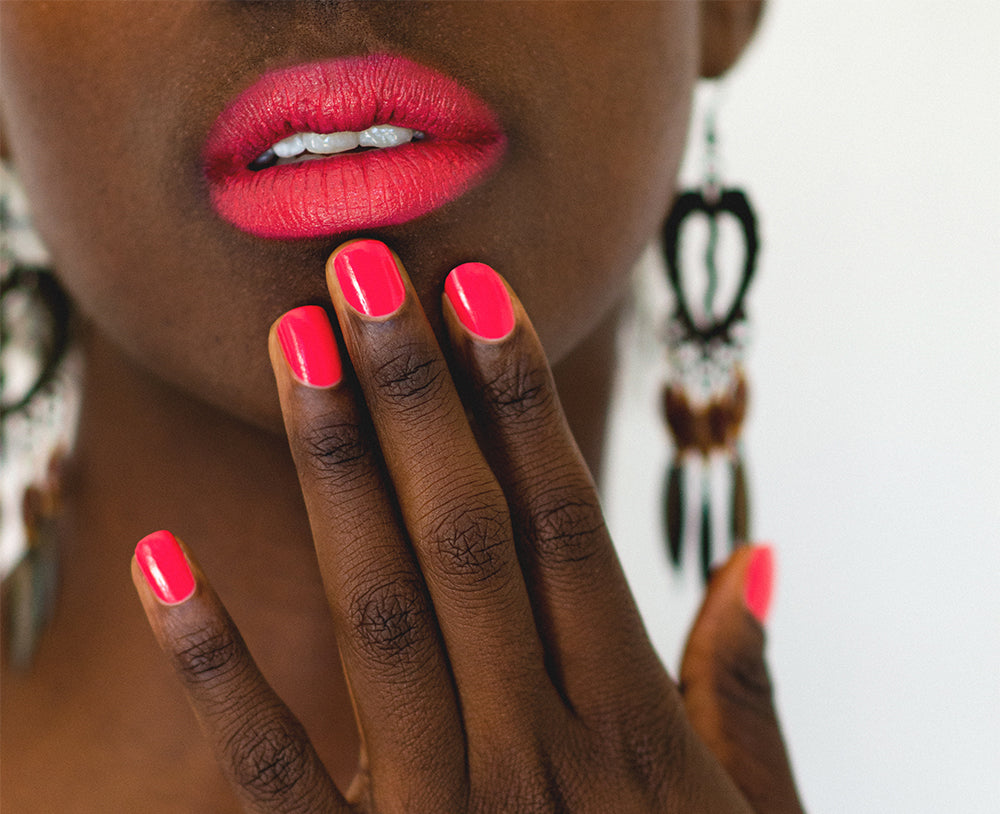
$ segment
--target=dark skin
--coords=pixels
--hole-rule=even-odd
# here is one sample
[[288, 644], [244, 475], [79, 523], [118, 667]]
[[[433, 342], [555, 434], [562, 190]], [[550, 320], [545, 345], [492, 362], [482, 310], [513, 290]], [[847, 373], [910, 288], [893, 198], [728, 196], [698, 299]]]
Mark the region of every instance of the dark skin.
[[[798, 811], [798, 805], [769, 696], [760, 630], [739, 597], [747, 554], [737, 555], [716, 578], [691, 638], [679, 693], [649, 646], [600, 521], [588, 465], [596, 471], [611, 364], [611, 334], [630, 268], [666, 211], [684, 140], [691, 87], [697, 73], [724, 71], [752, 30], [755, 4], [721, 4], [699, 38], [699, 6], [679, 3], [609, 7], [602, 4], [19, 3], [5, 5], [2, 21], [3, 127], [61, 278], [80, 309], [88, 367], [76, 470], [68, 495], [59, 611], [28, 676], [3, 676], [3, 806], [12, 811], [235, 811], [229, 779], [246, 811], [344, 811], [343, 793], [366, 811]], [[410, 271], [407, 301], [378, 339], [322, 274], [329, 251], [346, 238], [274, 243], [242, 234], [217, 218], [207, 204], [198, 158], [205, 132], [224, 104], [264, 70], [331, 56], [389, 50], [456, 76], [497, 110], [511, 145], [497, 174], [459, 200], [417, 221], [371, 234], [392, 246]], [[267, 329], [282, 313], [305, 303], [325, 304], [339, 321], [348, 376], [342, 386], [315, 391], [291, 376]], [[423, 655], [402, 689], [391, 680], [406, 652], [378, 664], [368, 657], [348, 598], [364, 591], [362, 574], [391, 574], [404, 587]], [[506, 343], [485, 346], [460, 328], [440, 297], [445, 274], [470, 258], [493, 264], [516, 291], [517, 328]], [[406, 405], [378, 398], [374, 371], [399, 341], [418, 344], [441, 372], [439, 398], [424, 404], [426, 444], [463, 472], [450, 487], [433, 475], [442, 463], [401, 441]], [[193, 599], [174, 608], [157, 602], [140, 576], [135, 585], [168, 663], [162, 660], [122, 570], [136, 539], [158, 527], [170, 528], [197, 550], [199, 587]], [[497, 557], [474, 574], [443, 571], [424, 523], [455, 501], [464, 508], [484, 500], [496, 522]], [[362, 490], [349, 500], [310, 464], [302, 429], [333, 413], [363, 441]], [[261, 731], [293, 729], [281, 697], [311, 736], [282, 753], [296, 781], [279, 792], [242, 771]], [[491, 397], [489, 383], [521, 367], [534, 372], [540, 388], [530, 445]], [[542, 557], [538, 495], [556, 485], [560, 495], [582, 557]], [[179, 653], [195, 630], [218, 631], [238, 669], [196, 679]], [[221, 595], [276, 695], [262, 686], [216, 597]], [[360, 735], [340, 664], [344, 657], [371, 771], [356, 776]], [[202, 740], [168, 664], [178, 668], [207, 738]], [[563, 423], [546, 356], [577, 443]], [[242, 701], [220, 714], [223, 697]], [[627, 119], [627, 138], [610, 136]]]

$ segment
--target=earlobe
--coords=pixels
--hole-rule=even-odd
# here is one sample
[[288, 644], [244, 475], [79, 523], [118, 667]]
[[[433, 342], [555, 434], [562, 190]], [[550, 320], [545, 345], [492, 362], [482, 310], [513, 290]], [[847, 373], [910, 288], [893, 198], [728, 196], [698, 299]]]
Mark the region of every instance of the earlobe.
[[745, 49], [757, 28], [764, 6], [764, 0], [700, 0], [701, 30], [701, 53], [700, 74], [702, 78], [717, 78], [731, 69]]

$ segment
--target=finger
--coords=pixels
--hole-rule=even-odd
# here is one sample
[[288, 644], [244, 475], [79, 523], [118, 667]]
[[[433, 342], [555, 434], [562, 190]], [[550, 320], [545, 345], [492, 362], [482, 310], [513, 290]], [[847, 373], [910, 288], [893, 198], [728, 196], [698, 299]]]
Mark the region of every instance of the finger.
[[[430, 601], [389, 492], [372, 431], [367, 424], [353, 382], [344, 376], [329, 319], [322, 308], [308, 306], [288, 312], [271, 327], [269, 347], [287, 432], [310, 519], [319, 564], [363, 740], [369, 775], [378, 777], [379, 802], [398, 806], [416, 798], [445, 809], [461, 795], [465, 776], [454, 774], [453, 766], [464, 767], [464, 739], [453, 682]], [[426, 789], [434, 789], [434, 800], [427, 798]]]
[[457, 685], [470, 742], [477, 736], [495, 737], [498, 721], [532, 718], [523, 708], [544, 700], [545, 689], [556, 699], [544, 670], [542, 653], [514, 545], [508, 509], [501, 491], [476, 442], [436, 339], [397, 257], [377, 241], [354, 241], [335, 250], [327, 265], [329, 287], [351, 359], [373, 421], [398, 503], [431, 597]]
[[773, 582], [773, 553], [769, 547], [741, 547], [713, 577], [685, 649], [680, 675], [683, 701], [693, 727], [750, 802], [754, 810], [762, 814], [798, 814], [802, 812], [773, 701], [772, 687], [764, 657], [764, 633], [762, 625], [769, 607]]
[[271, 689], [259, 671], [232, 620], [188, 552], [169, 532], [159, 531], [139, 541], [132, 563], [132, 577], [157, 641], [172, 662], [223, 771], [247, 811], [266, 813], [311, 811], [344, 814], [350, 810], [321, 763], [300, 723]]
[[[468, 396], [492, 466], [502, 484], [515, 522], [523, 564], [553, 677], [577, 712], [594, 713], [616, 706], [616, 693], [627, 692], [642, 700], [674, 698], [672, 686], [649, 643], [606, 528], [594, 482], [565, 421], [545, 355], [523, 307], [495, 271], [481, 264], [464, 264], [450, 274], [445, 284], [445, 318], [458, 360], [470, 383]], [[497, 320], [500, 313], [507, 314], [506, 323]]]

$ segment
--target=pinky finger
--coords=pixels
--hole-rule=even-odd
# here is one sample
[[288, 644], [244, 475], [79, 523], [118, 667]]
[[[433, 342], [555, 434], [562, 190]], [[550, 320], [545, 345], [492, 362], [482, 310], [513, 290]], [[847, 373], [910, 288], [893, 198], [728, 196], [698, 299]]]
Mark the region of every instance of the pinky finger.
[[139, 541], [132, 563], [132, 577], [157, 641], [171, 660], [218, 761], [246, 811], [264, 813], [302, 811], [346, 814], [350, 809], [326, 772], [301, 724], [269, 686], [257, 668], [237, 628], [184, 545], [167, 531], [158, 531]]
[[774, 703], [772, 686], [765, 658], [763, 622], [769, 605], [773, 576], [773, 554], [769, 546], [739, 548], [713, 577], [700, 611], [689, 636], [680, 671], [681, 684], [685, 707], [694, 728], [759, 814], [803, 814]]

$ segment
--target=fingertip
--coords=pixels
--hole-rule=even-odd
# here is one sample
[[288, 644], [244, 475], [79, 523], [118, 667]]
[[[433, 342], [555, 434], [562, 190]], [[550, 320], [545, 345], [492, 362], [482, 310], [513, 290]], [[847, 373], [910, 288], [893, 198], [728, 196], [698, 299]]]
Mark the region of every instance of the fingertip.
[[384, 319], [395, 315], [403, 305], [406, 298], [406, 285], [403, 266], [398, 256], [383, 242], [371, 239], [363, 238], [349, 241], [337, 247], [328, 258], [326, 266], [327, 282], [332, 297], [336, 300], [338, 291], [346, 304], [358, 315], [370, 319]]
[[137, 569], [155, 599], [162, 605], [175, 606], [187, 601], [195, 592], [198, 583], [184, 551], [176, 537], [170, 531], [160, 530], [142, 538], [136, 545], [133, 560], [133, 576]]
[[331, 322], [325, 310], [317, 305], [306, 305], [291, 310], [282, 315], [271, 327], [270, 335], [272, 352], [272, 363], [277, 364], [279, 357], [297, 381], [308, 386], [322, 388], [331, 387], [340, 383], [343, 373], [342, 364]]

